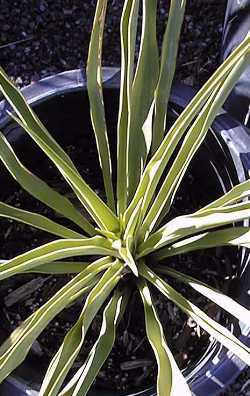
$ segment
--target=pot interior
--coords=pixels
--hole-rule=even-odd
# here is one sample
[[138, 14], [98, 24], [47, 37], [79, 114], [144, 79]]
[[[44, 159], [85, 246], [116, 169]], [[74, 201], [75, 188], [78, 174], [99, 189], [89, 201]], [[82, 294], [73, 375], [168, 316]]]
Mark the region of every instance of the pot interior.
[[[89, 146], [94, 147], [94, 136], [91, 126], [88, 99], [86, 91], [78, 90], [61, 95], [52, 97], [35, 105], [35, 110], [50, 132], [63, 147], [71, 145], [76, 146], [79, 141], [84, 145], [83, 152], [88, 152]], [[190, 173], [194, 179], [193, 188], [202, 205], [206, 204], [220, 196], [225, 191], [229, 189], [233, 183], [237, 183], [237, 175], [234, 168], [228, 159], [227, 148], [217, 139], [215, 134], [211, 132], [191, 163]], [[8, 122], [3, 129], [18, 156], [25, 165], [38, 175], [44, 174], [44, 165], [47, 161], [45, 156], [26, 134], [12, 122]], [[116, 148], [116, 131], [119, 97], [118, 89], [105, 89], [105, 105], [113, 166], [115, 170]], [[27, 383], [32, 383], [32, 387], [38, 389], [41, 381], [41, 374], [39, 370], [39, 363], [30, 355], [23, 365], [16, 370], [16, 375]], [[5, 200], [19, 188], [17, 184], [9, 175], [4, 166], [0, 164], [1, 183], [3, 187], [1, 193], [1, 200]], [[94, 168], [96, 177], [100, 178], [101, 176], [97, 160], [93, 158], [89, 166]], [[175, 104], [169, 118], [170, 122], [180, 110]], [[232, 287], [233, 297], [239, 299], [240, 291], [237, 287]], [[195, 365], [188, 369], [187, 375], [192, 378]], [[239, 252], [234, 248], [235, 257], [239, 258]], [[209, 346], [207, 356], [213, 348], [214, 344]], [[206, 361], [202, 358], [198, 365], [202, 365]], [[193, 192], [187, 188], [186, 194], [189, 195]], [[0, 338], [4, 339], [5, 335], [0, 333]], [[97, 158], [97, 151], [92, 154]], [[98, 189], [101, 185], [93, 186]], [[91, 181], [95, 182], [92, 177]]]

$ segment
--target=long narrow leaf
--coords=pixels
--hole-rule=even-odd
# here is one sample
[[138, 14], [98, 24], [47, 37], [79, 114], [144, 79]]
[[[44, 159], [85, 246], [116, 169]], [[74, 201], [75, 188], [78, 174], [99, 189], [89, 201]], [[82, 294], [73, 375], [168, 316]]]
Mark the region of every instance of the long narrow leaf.
[[52, 137], [49, 133], [45, 127], [38, 118], [30, 106], [29, 106], [21, 92], [18, 90], [8, 77], [4, 71], [0, 66], [0, 88], [2, 93], [10, 104], [18, 116], [24, 124], [29, 125], [31, 129], [32, 129], [51, 146], [54, 151], [60, 156], [73, 168], [77, 171], [73, 163], [70, 158], [60, 146]]
[[98, 261], [92, 264], [85, 270], [74, 278], [56, 293], [53, 297], [22, 323], [0, 347], [0, 382], [7, 377], [9, 373], [15, 369], [25, 358], [34, 341], [56, 315], [66, 307], [91, 288], [95, 282], [96, 275], [100, 272], [108, 268], [111, 264], [111, 258], [98, 260]]
[[131, 216], [125, 230], [123, 239], [126, 240], [129, 238], [135, 240], [135, 237], [137, 229], [140, 227], [142, 218], [141, 213], [141, 209], [142, 199], [138, 204]]
[[[54, 261], [49, 263], [45, 263], [40, 266], [24, 271], [24, 273], [32, 273], [51, 274], [77, 274], [81, 272], [87, 268], [91, 263], [90, 262], [68, 261]], [[2, 260], [1, 262], [0, 260], [0, 265], [3, 264], [9, 260]]]
[[158, 252], [153, 253], [152, 256], [155, 259], [159, 261], [167, 257], [173, 256], [193, 251], [217, 247], [222, 246], [239, 246], [243, 247], [250, 248], [250, 227], [233, 227], [225, 229], [216, 231], [212, 231], [200, 234], [194, 236], [175, 243], [162, 249]]
[[15, 116], [11, 115], [14, 120], [23, 128], [26, 130], [39, 146], [57, 167], [65, 179], [74, 190], [78, 198], [83, 205], [95, 221], [101, 228], [105, 228], [114, 232], [119, 230], [119, 223], [117, 218], [113, 212], [110, 209], [88, 185], [76, 171], [70, 166], [47, 144], [45, 140], [36, 135], [35, 131], [31, 130], [28, 126], [24, 124], [18, 119]]
[[184, 396], [189, 395], [191, 396], [191, 392], [186, 382], [186, 381], [178, 367], [172, 354], [166, 342], [162, 326], [154, 307], [149, 289], [146, 280], [141, 278], [138, 282], [138, 285], [144, 307], [146, 327], [147, 336], [156, 357], [158, 367], [157, 388], [157, 396], [177, 396], [182, 395]]
[[91, 188], [87, 184], [81, 177], [70, 159], [44, 128], [31, 109], [26, 102], [20, 91], [16, 88], [8, 78], [2, 69], [0, 69], [0, 86], [3, 94], [12, 106], [19, 118], [10, 113], [9, 113], [16, 122], [26, 131], [57, 167], [66, 180], [76, 193], [77, 196], [93, 218], [101, 228], [106, 227], [115, 231], [119, 229], [119, 223], [113, 212], [108, 208]]
[[[35, 137], [36, 136], [40, 138], [50, 147], [52, 151], [60, 157], [74, 172], [80, 176], [76, 168], [70, 158], [55, 140], [49, 133], [45, 127], [38, 118], [32, 109], [28, 104], [22, 94], [8, 78], [8, 77], [2, 68], [0, 66], [0, 88], [3, 94], [14, 110], [18, 116], [19, 124], [21, 126], [25, 129], [36, 142]], [[75, 192], [78, 197], [78, 192], [65, 176], [66, 181], [71, 185]], [[17, 117], [16, 119], [11, 113], [10, 115], [17, 121]]]
[[164, 295], [173, 302], [185, 313], [190, 317], [200, 326], [219, 342], [235, 354], [247, 364], [250, 365], [250, 349], [237, 339], [231, 332], [208, 316], [200, 309], [192, 303], [185, 298], [173, 288], [158, 276], [143, 263], [140, 268], [140, 274], [143, 276], [151, 283]]
[[95, 316], [108, 296], [114, 288], [120, 279], [123, 268], [123, 264], [117, 260], [104, 274], [101, 279], [90, 293], [85, 303], [81, 314], [78, 320], [66, 336], [62, 345], [52, 360], [48, 369], [40, 391], [40, 396], [56, 396], [65, 378], [73, 364], [81, 348], [85, 338], [86, 333]]
[[82, 240], [78, 239], [71, 239], [59, 240], [48, 243], [18, 256], [8, 261], [0, 266], [0, 280], [1, 280], [36, 267], [42, 265], [43, 263], [47, 264], [53, 261], [75, 256], [93, 255], [114, 256], [119, 256], [118, 252], [112, 248], [112, 243], [105, 238], [97, 236], [98, 237], [88, 238]]
[[226, 295], [212, 287], [207, 285], [192, 277], [175, 270], [167, 268], [163, 266], [157, 266], [154, 270], [158, 273], [166, 274], [188, 285], [198, 292], [203, 295], [210, 300], [232, 315], [240, 321], [246, 324], [250, 327], [250, 311]]
[[249, 64], [250, 56], [249, 50], [248, 53], [239, 60], [220, 87], [218, 91], [216, 90], [207, 103], [188, 132], [165, 180], [163, 183], [157, 196], [149, 210], [141, 229], [142, 240], [148, 231], [149, 233], [153, 228], [162, 212], [168, 212], [170, 206], [173, 200], [178, 187], [193, 157], [204, 140], [207, 133], [218, 112], [224, 103], [229, 94], [245, 68]]
[[123, 290], [115, 290], [114, 295], [112, 296], [103, 313], [102, 325], [99, 337], [93, 346], [85, 362], [82, 367], [80, 367], [74, 376], [64, 389], [59, 394], [59, 396], [85, 396], [93, 383], [99, 371], [105, 362], [113, 347], [116, 335], [116, 330], [120, 320], [122, 317], [128, 301], [128, 293]]
[[124, 260], [125, 264], [126, 265], [127, 265], [135, 276], [138, 277], [138, 271], [136, 263], [132, 254], [130, 250], [129, 245], [130, 240], [128, 238], [126, 242], [126, 247], [121, 246], [121, 247], [119, 250], [120, 257]]
[[20, 161], [15, 154], [10, 144], [0, 131], [0, 157], [6, 167], [16, 181], [28, 192], [34, 197], [65, 217], [66, 217], [82, 228], [85, 232], [92, 236], [96, 234], [96, 230], [94, 228], [74, 206], [68, 199], [51, 188], [42, 180], [28, 170]]
[[24, 272], [33, 273], [54, 274], [76, 274], [81, 272], [86, 269], [86, 267], [90, 265], [90, 262], [86, 262], [66, 261], [53, 261], [53, 262], [39, 266]]
[[134, 67], [135, 45], [136, 38], [138, 16], [139, 0], [125, 0], [123, 10], [120, 27], [121, 47], [121, 82], [120, 93], [119, 110], [117, 140], [117, 211], [119, 215], [123, 214], [127, 205], [127, 177], [125, 176], [127, 173], [127, 161], [128, 139], [128, 132], [129, 110], [131, 103], [131, 96]]
[[97, 3], [93, 27], [90, 41], [87, 65], [87, 86], [90, 105], [90, 111], [92, 123], [95, 135], [98, 152], [99, 156], [99, 160], [102, 171], [108, 205], [115, 213], [115, 205], [112, 181], [112, 172], [111, 159], [106, 125], [104, 104], [102, 88], [102, 46], [104, 25], [107, 5], [107, 0], [98, 0]]
[[72, 238], [76, 239], [77, 238], [81, 239], [85, 238], [84, 236], [47, 218], [45, 216], [23, 210], [14, 207], [6, 204], [0, 201], [0, 217], [8, 218], [28, 225], [58, 236], [62, 238]]
[[125, 214], [126, 222], [130, 219], [131, 214], [141, 198], [144, 197], [144, 209], [145, 213], [150, 204], [160, 179], [168, 163], [178, 144], [189, 126], [213, 92], [217, 89], [240, 59], [249, 51], [250, 39], [250, 35], [248, 35], [242, 42], [238, 48], [233, 51], [230, 55], [205, 84], [186, 107], [168, 132], [161, 145], [149, 162], [144, 172], [139, 185], [132, 201]]
[[186, 1], [184, 0], [171, 0], [170, 4], [170, 8], [168, 16], [168, 20], [163, 39], [161, 60], [159, 80], [157, 86], [155, 94], [155, 115], [153, 131], [153, 137], [152, 152], [154, 153], [162, 142], [164, 136], [166, 125], [166, 119], [169, 97], [175, 71], [177, 54], [181, 29], [185, 11]]
[[128, 198], [131, 200], [139, 182], [149, 150], [149, 146], [146, 138], [143, 132], [143, 126], [152, 105], [154, 98], [154, 93], [157, 83], [159, 70], [158, 47], [156, 36], [156, 21], [157, 1], [153, 0], [149, 1], [143, 0], [143, 12], [142, 29], [141, 44], [138, 62], [132, 90], [130, 111], [129, 112], [129, 130], [128, 139], [129, 143], [127, 164], [128, 168]]
[[216, 208], [222, 206], [234, 204], [234, 203], [242, 200], [250, 196], [250, 180], [246, 180], [246, 181], [239, 184], [235, 186], [229, 191], [211, 203], [200, 209], [198, 212], [199, 213], [206, 211], [208, 209]]
[[210, 229], [241, 221], [250, 217], [250, 204], [249, 201], [233, 205], [221, 207], [216, 207], [202, 211], [199, 211], [189, 215], [180, 216], [172, 220], [153, 234], [138, 248], [139, 256], [148, 254], [167, 245], [172, 244], [178, 240], [183, 239]]

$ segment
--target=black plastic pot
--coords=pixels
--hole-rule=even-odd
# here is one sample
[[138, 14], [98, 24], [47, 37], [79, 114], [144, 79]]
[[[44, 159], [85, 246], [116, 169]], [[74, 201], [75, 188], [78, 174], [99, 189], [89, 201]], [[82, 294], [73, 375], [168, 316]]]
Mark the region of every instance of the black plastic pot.
[[[65, 144], [75, 141], [79, 135], [90, 128], [90, 123], [85, 78], [79, 70], [74, 70], [44, 79], [23, 89], [23, 93], [52, 133], [60, 143]], [[205, 143], [194, 161], [195, 172], [200, 184], [201, 189], [206, 188], [209, 192], [210, 197], [215, 198], [217, 194], [229, 189], [232, 185], [245, 180], [247, 172], [250, 167], [250, 138], [246, 129], [223, 111], [217, 118]], [[194, 395], [209, 396], [218, 394], [234, 381], [245, 366], [239, 359], [216, 343], [212, 343], [203, 357], [190, 370], [185, 372]], [[23, 132], [20, 128], [15, 125], [6, 114], [7, 106], [5, 102], [0, 102], [0, 128], [5, 134], [24, 163], [33, 169], [40, 165], [43, 156], [40, 151]], [[36, 368], [27, 362], [0, 386], [0, 396], [26, 396], [38, 395], [38, 376], [39, 363]], [[119, 70], [112, 68], [104, 68], [105, 103], [109, 130], [114, 135], [117, 115], [119, 92]], [[250, 271], [246, 265], [248, 261], [248, 254], [243, 251], [239, 268], [240, 278], [233, 287], [233, 297], [246, 306], [250, 308], [250, 296], [247, 291], [250, 279]], [[172, 92], [171, 101], [175, 112], [180, 112], [187, 104], [195, 93], [191, 88], [177, 83]], [[11, 183], [9, 176], [4, 167], [0, 165], [0, 174], [2, 190], [1, 195], [6, 196], [16, 185]], [[250, 345], [250, 329], [240, 323], [239, 328], [240, 337], [245, 343]], [[133, 392], [134, 395], [148, 396], [155, 395], [155, 389], [151, 388], [146, 390]], [[94, 389], [90, 394], [95, 395], [107, 396], [105, 392]]]

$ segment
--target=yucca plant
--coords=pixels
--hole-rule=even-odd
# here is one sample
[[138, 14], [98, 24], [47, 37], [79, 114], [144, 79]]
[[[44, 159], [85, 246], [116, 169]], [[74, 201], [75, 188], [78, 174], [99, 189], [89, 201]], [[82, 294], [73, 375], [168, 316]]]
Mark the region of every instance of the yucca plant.
[[[49, 366], [40, 391], [40, 396], [82, 396], [87, 393], [113, 346], [117, 327], [129, 302], [131, 288], [138, 288], [144, 308], [147, 337], [153, 349], [158, 366], [157, 395], [191, 395], [190, 390], [173, 357], [151, 297], [151, 287], [156, 288], [213, 337], [250, 365], [250, 350], [229, 331], [184, 297], [165, 281], [166, 275], [188, 285], [250, 327], [250, 312], [226, 295], [184, 273], [169, 268], [167, 258], [195, 250], [228, 245], [250, 247], [250, 227], [231, 225], [250, 217], [250, 180], [238, 185], [215, 201], [195, 212], [166, 221], [165, 219], [188, 166], [202, 143], [211, 125], [232, 88], [250, 59], [250, 36], [246, 38], [204, 85], [170, 128], [166, 130], [167, 107], [174, 73], [179, 39], [185, 7], [185, 0], [172, 0], [160, 55], [156, 35], [157, 0], [142, 0], [142, 27], [138, 60], [134, 61], [137, 36], [137, 26], [140, 0], [125, 0], [121, 22], [121, 76], [119, 114], [117, 130], [117, 173], [116, 192], [113, 185], [110, 154], [102, 91], [102, 46], [107, 0], [97, 0], [96, 10], [89, 50], [87, 70], [87, 83], [92, 123], [99, 155], [107, 200], [103, 201], [86, 183], [69, 157], [52, 137], [1, 68], [0, 75], [1, 91], [14, 110], [8, 114], [23, 128], [55, 165], [67, 182], [92, 220], [87, 219], [66, 197], [61, 195], [22, 165], [4, 135], [0, 133], [0, 157], [5, 166], [22, 187], [33, 196], [74, 223], [79, 231], [74, 231], [41, 215], [0, 203], [0, 215], [35, 227], [57, 236], [58, 239], [13, 258], [0, 266], [0, 280], [23, 273], [72, 273], [77, 274], [48, 301], [22, 323], [0, 347], [0, 380], [2, 381], [24, 360], [34, 341], [56, 315], [86, 293], [87, 297], [78, 320], [68, 333]], [[101, 332], [87, 359], [66, 386], [65, 379], [81, 349], [86, 334], [96, 314], [104, 306]], [[94, 262], [68, 261], [64, 259], [95, 255]], [[136, 282], [124, 282], [125, 277], [129, 272]]]

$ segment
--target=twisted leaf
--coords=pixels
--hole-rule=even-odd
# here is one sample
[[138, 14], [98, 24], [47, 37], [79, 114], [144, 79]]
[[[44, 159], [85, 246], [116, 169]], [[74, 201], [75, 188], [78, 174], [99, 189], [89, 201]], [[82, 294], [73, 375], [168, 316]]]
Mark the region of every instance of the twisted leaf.
[[149, 237], [138, 249], [140, 257], [168, 245], [172, 244], [178, 240], [183, 239], [210, 229], [241, 221], [250, 217], [250, 202], [245, 202], [233, 205], [221, 207], [214, 207], [203, 211], [199, 211], [189, 215], [180, 216], [172, 220]]
[[170, 4], [170, 8], [168, 16], [168, 20], [164, 35], [162, 47], [161, 61], [159, 78], [155, 94], [155, 118], [153, 128], [153, 139], [152, 150], [153, 154], [157, 150], [163, 139], [166, 126], [166, 118], [170, 93], [175, 71], [177, 54], [180, 34], [185, 11], [186, 1], [184, 0], [171, 0]]
[[146, 327], [147, 336], [156, 357], [158, 367], [157, 386], [157, 396], [168, 396], [191, 395], [191, 392], [181, 372], [178, 367], [172, 354], [166, 342], [162, 326], [153, 304], [150, 292], [145, 279], [139, 279], [138, 285], [144, 307]]
[[121, 81], [119, 107], [117, 142], [117, 210], [119, 215], [123, 214], [127, 206], [127, 176], [126, 178], [128, 164], [127, 163], [128, 159], [127, 155], [128, 145], [128, 128], [129, 114], [131, 106], [131, 96], [134, 68], [135, 45], [137, 28], [138, 16], [139, 0], [125, 0], [122, 13], [120, 29], [121, 43]]
[[233, 227], [225, 229], [216, 231], [212, 231], [200, 234], [194, 236], [175, 243], [162, 249], [158, 252], [153, 253], [152, 256], [155, 259], [159, 261], [169, 256], [173, 256], [198, 250], [212, 248], [222, 246], [239, 246], [243, 247], [250, 248], [250, 227]]
[[85, 303], [81, 314], [77, 322], [67, 334], [62, 345], [52, 360], [50, 364], [43, 382], [39, 395], [42, 396], [56, 396], [65, 378], [73, 364], [81, 348], [85, 338], [86, 333], [95, 316], [108, 296], [117, 284], [121, 277], [121, 273], [123, 269], [123, 264], [117, 260], [104, 274], [101, 279], [93, 289], [89, 295]]
[[143, 132], [143, 126], [152, 105], [154, 98], [154, 93], [158, 78], [159, 69], [158, 52], [158, 48], [156, 36], [156, 21], [157, 1], [153, 0], [149, 1], [143, 0], [143, 15], [142, 28], [141, 43], [138, 61], [132, 89], [128, 126], [129, 127], [128, 140], [129, 143], [127, 164], [128, 170], [128, 199], [131, 200], [140, 180], [148, 153], [150, 148], [147, 140], [151, 141], [153, 137], [146, 137]]
[[83, 294], [90, 290], [97, 280], [96, 275], [107, 268], [111, 265], [111, 260], [108, 258], [96, 261], [85, 270], [79, 274], [63, 287], [46, 303], [27, 319], [22, 323], [0, 347], [0, 383], [8, 376], [10, 372], [14, 370], [26, 357], [34, 341], [57, 314]]
[[146, 265], [142, 263], [139, 270], [140, 274], [143, 276], [159, 290], [163, 294], [170, 300], [176, 304], [180, 309], [190, 317], [202, 328], [223, 345], [235, 354], [242, 360], [247, 364], [250, 365], [250, 349], [237, 339], [231, 332], [208, 316], [201, 310], [164, 281], [150, 269]]
[[102, 71], [101, 67], [102, 59], [102, 50], [103, 34], [105, 19], [107, 4], [107, 0], [98, 0], [97, 3], [93, 27], [90, 41], [87, 65], [87, 86], [90, 105], [90, 111], [92, 123], [95, 135], [98, 152], [99, 156], [99, 160], [102, 171], [108, 205], [115, 213], [115, 205], [112, 181], [112, 172], [111, 159], [107, 133], [102, 86]]
[[0, 131], [0, 157], [6, 167], [13, 177], [19, 184], [22, 187], [34, 197], [55, 211], [68, 218], [90, 235], [95, 235], [96, 231], [92, 225], [87, 221], [68, 199], [51, 188], [43, 181], [27, 169], [20, 161], [15, 154], [10, 144]]
[[223, 309], [228, 312], [240, 321], [246, 324], [250, 327], [250, 311], [223, 293], [210, 286], [209, 286], [202, 282], [188, 275], [182, 273], [178, 271], [161, 266], [157, 266], [155, 269], [157, 273], [167, 274], [184, 283], [188, 285], [210, 300], [212, 301]]
[[143, 196], [144, 200], [143, 211], [146, 213], [161, 177], [165, 169], [179, 142], [180, 142], [189, 126], [212, 94], [221, 84], [226, 78], [230, 72], [237, 64], [237, 62], [241, 60], [243, 56], [249, 52], [250, 40], [249, 34], [242, 42], [230, 55], [203, 86], [183, 111], [168, 132], [162, 143], [147, 165], [143, 174], [136, 192], [128, 208], [125, 213], [126, 222], [127, 222], [139, 201]]
[[59, 240], [48, 243], [20, 255], [6, 262], [0, 266], [0, 280], [1, 280], [25, 271], [30, 270], [45, 263], [46, 264], [53, 261], [66, 258], [68, 257], [89, 255], [118, 256], [118, 252], [112, 248], [112, 243], [105, 238], [97, 236], [97, 237], [82, 239], [84, 240], [76, 239], [77, 240], [71, 239]]
[[141, 239], [143, 240], [147, 232], [150, 232], [154, 227], [159, 217], [164, 209], [164, 214], [168, 212], [177, 190], [189, 164], [203, 141], [208, 131], [218, 112], [224, 103], [229, 94], [245, 68], [249, 63], [250, 58], [249, 49], [248, 51], [238, 62], [233, 68], [219, 88], [215, 90], [211, 97], [208, 101], [185, 137], [181, 147], [178, 152], [169, 172], [147, 214], [141, 229]]
[[102, 327], [98, 338], [91, 350], [83, 366], [80, 367], [74, 376], [64, 389], [59, 394], [59, 396], [85, 396], [90, 388], [96, 377], [111, 351], [114, 344], [116, 334], [116, 330], [120, 320], [122, 317], [128, 301], [128, 294], [123, 290], [118, 290], [116, 289], [113, 296], [112, 296], [103, 313]]
[[86, 237], [61, 225], [53, 221], [42, 215], [41, 215], [16, 208], [12, 206], [6, 204], [0, 201], [0, 217], [8, 218], [31, 226], [42, 230], [47, 232], [58, 236], [62, 238], [72, 238], [76, 239], [77, 238], [82, 239]]

